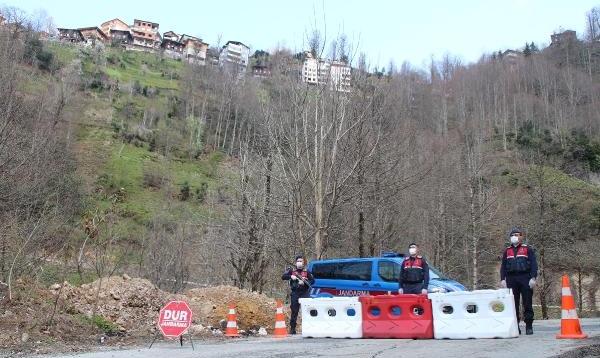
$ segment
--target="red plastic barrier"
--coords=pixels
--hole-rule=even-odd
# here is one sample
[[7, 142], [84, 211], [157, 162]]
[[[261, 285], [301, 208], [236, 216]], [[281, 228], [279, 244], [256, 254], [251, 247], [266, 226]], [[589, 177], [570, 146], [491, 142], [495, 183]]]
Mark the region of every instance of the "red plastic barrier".
[[362, 307], [362, 320], [363, 338], [392, 338], [415, 339], [433, 339], [433, 321], [431, 300], [425, 295], [403, 294], [405, 295], [395, 295], [363, 296], [359, 297]]

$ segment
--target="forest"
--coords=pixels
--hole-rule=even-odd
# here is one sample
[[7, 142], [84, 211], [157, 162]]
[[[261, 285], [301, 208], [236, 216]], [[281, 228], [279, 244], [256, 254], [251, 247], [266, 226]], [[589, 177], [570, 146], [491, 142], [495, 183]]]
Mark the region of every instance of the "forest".
[[500, 259], [512, 226], [522, 227], [527, 242], [536, 249], [540, 269], [535, 298], [546, 318], [549, 306], [559, 303], [561, 273], [571, 275], [579, 306], [596, 312], [600, 275], [600, 217], [600, 7], [586, 14], [588, 32], [541, 48], [524, 38], [524, 48], [482, 55], [476, 63], [465, 64], [450, 54], [432, 61], [427, 71], [391, 62], [385, 70], [372, 69], [364, 52], [354, 59], [343, 36], [326, 45], [315, 29], [308, 50], [319, 56], [352, 62], [352, 91], [331, 91], [328, 85], [309, 85], [301, 81], [302, 56], [284, 48], [256, 52], [251, 61], [270, 68], [269, 77], [240, 76], [212, 65], [201, 66], [167, 58], [161, 54], [130, 51], [107, 45], [74, 46], [41, 39], [38, 23], [16, 9], [4, 9], [5, 23], [0, 28], [0, 283], [11, 297], [11, 282], [20, 278], [43, 284], [67, 280], [78, 283], [121, 272], [148, 279], [161, 288], [179, 292], [189, 287], [228, 284], [278, 297], [287, 291], [279, 276], [298, 253], [309, 259], [378, 256], [384, 251], [406, 252], [409, 242], [417, 242], [432, 265], [470, 289], [498, 288]]

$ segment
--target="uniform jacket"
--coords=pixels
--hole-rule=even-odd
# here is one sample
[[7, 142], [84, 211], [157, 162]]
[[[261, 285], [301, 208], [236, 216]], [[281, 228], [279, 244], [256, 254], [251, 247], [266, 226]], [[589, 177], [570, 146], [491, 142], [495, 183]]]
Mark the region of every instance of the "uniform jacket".
[[423, 289], [427, 289], [429, 282], [429, 269], [428, 264], [425, 258], [420, 255], [414, 256], [416, 257], [410, 256], [405, 258], [401, 265], [400, 275], [399, 279], [400, 289], [403, 284], [413, 284], [422, 283]]
[[504, 251], [500, 270], [501, 280], [505, 280], [507, 275], [527, 275], [528, 279], [537, 277], [537, 262], [534, 248], [528, 245], [520, 243], [516, 246], [509, 246]]
[[[309, 290], [314, 283], [314, 278], [312, 274], [305, 269], [288, 269], [282, 276], [282, 280], [290, 280], [290, 287], [293, 293], [298, 293], [302, 294]], [[292, 275], [298, 277], [298, 280], [291, 280]], [[298, 281], [302, 280], [306, 283], [304, 285], [300, 285]]]

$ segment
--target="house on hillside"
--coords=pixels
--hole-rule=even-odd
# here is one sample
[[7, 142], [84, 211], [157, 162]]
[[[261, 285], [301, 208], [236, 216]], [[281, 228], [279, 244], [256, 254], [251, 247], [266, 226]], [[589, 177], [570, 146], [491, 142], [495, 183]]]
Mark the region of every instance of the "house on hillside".
[[98, 41], [101, 43], [108, 43], [108, 37], [102, 32], [100, 28], [96, 27], [85, 27], [83, 28], [71, 29], [59, 28], [57, 29], [59, 34], [59, 40], [63, 42], [76, 43], [81, 43], [94, 44]]
[[77, 29], [76, 29], [57, 28], [59, 35], [59, 39], [61, 42], [76, 43], [80, 43], [85, 41], [85, 40], [81, 32]]
[[313, 85], [328, 85], [330, 90], [333, 90], [339, 92], [350, 92], [351, 88], [351, 66], [342, 61], [331, 61], [324, 59], [315, 57], [309, 50], [304, 53], [304, 59], [302, 67], [301, 76], [303, 82]]
[[271, 75], [271, 71], [269, 67], [265, 65], [253, 65], [251, 69], [252, 71], [252, 76], [255, 77], [263, 78], [270, 77]]
[[184, 46], [179, 40], [180, 36], [172, 31], [169, 31], [164, 33], [162, 37], [162, 41], [160, 46], [164, 54], [169, 57], [177, 59], [181, 59]]
[[100, 28], [104, 34], [108, 37], [110, 42], [114, 44], [118, 43], [126, 45], [131, 45], [133, 42], [133, 37], [131, 33], [129, 25], [123, 21], [117, 18], [110, 20], [105, 22], [101, 24]]
[[159, 48], [162, 41], [162, 39], [158, 31], [159, 27], [158, 23], [151, 22], [146, 20], [134, 19], [134, 24], [130, 26], [131, 34], [133, 38], [133, 46], [142, 49], [146, 49], [153, 50]]
[[162, 37], [164, 42], [166, 40], [173, 41], [179, 41], [180, 35], [177, 34], [172, 31], [168, 31], [164, 33], [163, 33]]
[[208, 43], [204, 42], [199, 38], [184, 34], [180, 38], [179, 42], [183, 44], [183, 56], [187, 61], [191, 63], [195, 63], [199, 65], [205, 65], [206, 61], [207, 54], [208, 48]]
[[523, 52], [509, 49], [501, 53], [502, 54], [501, 59], [506, 62], [510, 64], [511, 66], [516, 64], [524, 58], [524, 56]]
[[83, 28], [78, 29], [83, 37], [85, 42], [93, 45], [96, 41], [100, 41], [101, 43], [108, 44], [109, 40], [108, 36], [98, 27], [87, 27]]
[[570, 43], [571, 42], [573, 42], [577, 40], [576, 31], [571, 30], [567, 30], [560, 33], [551, 35], [551, 42], [550, 46], [557, 46]]
[[191, 63], [196, 63], [204, 66], [206, 58], [206, 52], [208, 48], [208, 44], [203, 42], [201, 39], [185, 34], [179, 35], [172, 31], [168, 31], [163, 34], [163, 38], [161, 46], [163, 53], [173, 58], [183, 59]]
[[238, 41], [228, 41], [222, 48], [219, 57], [219, 66], [225, 70], [233, 73], [238, 72], [236, 73], [242, 74], [247, 71], [250, 48], [246, 45]]
[[304, 51], [304, 59], [302, 69], [302, 81], [306, 83], [316, 85], [321, 84], [325, 84], [327, 80], [327, 75], [329, 68], [329, 63], [323, 59], [315, 57], [310, 51]]
[[332, 61], [330, 65], [329, 72], [329, 84], [330, 90], [341, 92], [350, 92], [351, 88], [351, 66], [343, 61]]

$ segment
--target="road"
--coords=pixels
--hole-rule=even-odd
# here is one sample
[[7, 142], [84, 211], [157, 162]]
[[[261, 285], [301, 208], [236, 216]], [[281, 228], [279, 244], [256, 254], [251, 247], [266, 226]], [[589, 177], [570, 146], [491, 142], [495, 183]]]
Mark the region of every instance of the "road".
[[203, 357], [226, 358], [255, 357], [280, 358], [333, 357], [370, 358], [395, 358], [408, 351], [412, 357], [437, 357], [450, 358], [454, 357], [507, 358], [548, 358], [585, 345], [600, 343], [600, 318], [581, 319], [582, 331], [589, 335], [589, 339], [555, 339], [556, 334], [560, 332], [560, 320], [535, 321], [534, 325], [535, 335], [522, 335], [518, 338], [510, 339], [431, 340], [385, 339], [329, 339], [321, 338], [315, 339], [303, 338], [299, 335], [286, 338], [236, 338], [222, 342], [194, 341], [195, 350], [188, 343], [181, 347], [179, 341], [165, 342], [148, 347], [97, 352], [64, 356], [54, 356], [54, 358], [144, 358], [148, 357], [191, 358]]

